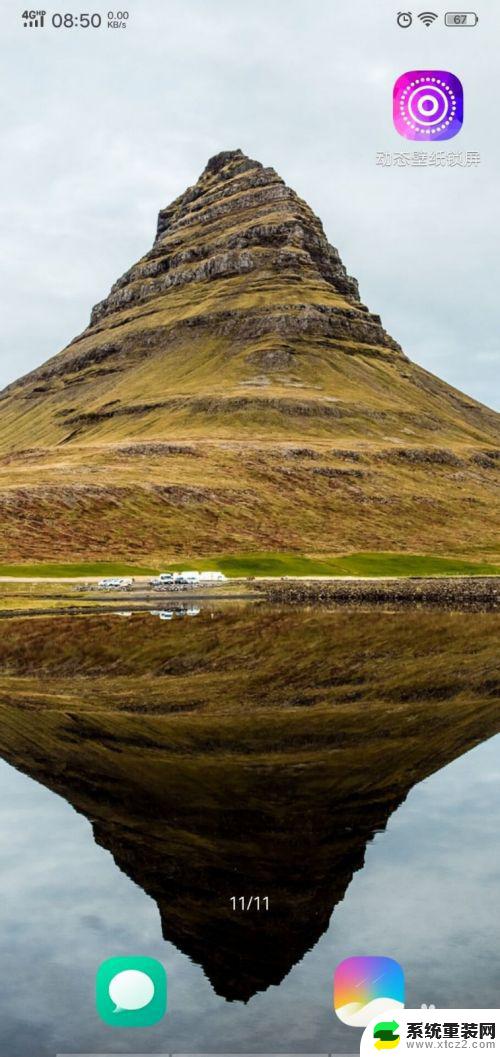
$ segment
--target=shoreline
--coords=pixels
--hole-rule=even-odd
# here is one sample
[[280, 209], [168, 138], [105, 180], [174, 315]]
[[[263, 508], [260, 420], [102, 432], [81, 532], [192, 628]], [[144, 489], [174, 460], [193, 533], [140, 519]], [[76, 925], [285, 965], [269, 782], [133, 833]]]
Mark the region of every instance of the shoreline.
[[[389, 606], [393, 609], [412, 609], [427, 608], [460, 611], [495, 611], [500, 609], [500, 576], [457, 577], [326, 577], [232, 579], [223, 585], [200, 588], [195, 586], [176, 591], [147, 589], [145, 583], [138, 582], [130, 589], [97, 593], [95, 585], [87, 581], [87, 591], [81, 582], [70, 583], [58, 581], [61, 591], [46, 590], [54, 587], [54, 581], [26, 581], [19, 592], [0, 591], [0, 619], [18, 616], [81, 615], [88, 613], [142, 613], [156, 611], [171, 611], [181, 613], [185, 607], [194, 604], [201, 606], [254, 603], [301, 606], [328, 606], [346, 610], [362, 608], [376, 610]], [[2, 609], [2, 593], [5, 605]]]
[[367, 604], [376, 607], [387, 604], [403, 608], [427, 607], [454, 610], [494, 611], [500, 608], [500, 578], [496, 576], [491, 577], [456, 577], [360, 578], [300, 582], [296, 580], [283, 581], [273, 585], [256, 582], [268, 602], [295, 605], [337, 605], [341, 607], [354, 607]]

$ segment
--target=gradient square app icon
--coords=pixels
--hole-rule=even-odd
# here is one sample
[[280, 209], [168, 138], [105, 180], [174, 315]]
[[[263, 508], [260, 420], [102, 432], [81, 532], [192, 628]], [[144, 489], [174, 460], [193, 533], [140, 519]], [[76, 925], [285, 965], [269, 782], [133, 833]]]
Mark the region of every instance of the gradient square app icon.
[[464, 94], [461, 82], [457, 76], [450, 72], [441, 70], [413, 70], [402, 74], [395, 83], [393, 91], [393, 119], [395, 128], [400, 135], [408, 139], [423, 142], [432, 142], [450, 139], [457, 135], [463, 125]]
[[404, 972], [398, 962], [391, 958], [380, 956], [348, 957], [337, 966], [334, 976], [334, 1008], [337, 1015], [345, 1024], [357, 1027], [366, 1027], [370, 1021], [381, 1013], [396, 1012], [404, 1008], [405, 994]]
[[165, 970], [162, 964], [156, 960], [148, 957], [114, 957], [103, 962], [98, 969], [96, 980], [96, 1005], [99, 1016], [108, 1025], [119, 1028], [138, 1027], [147, 1027], [155, 1024], [163, 1018], [167, 1009], [167, 979]]

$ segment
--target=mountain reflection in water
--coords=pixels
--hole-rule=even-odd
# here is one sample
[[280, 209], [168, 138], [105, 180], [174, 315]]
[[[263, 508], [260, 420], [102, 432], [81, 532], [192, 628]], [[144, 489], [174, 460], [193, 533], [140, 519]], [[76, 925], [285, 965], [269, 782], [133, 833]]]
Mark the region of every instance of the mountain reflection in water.
[[[164, 937], [202, 967], [218, 996], [241, 1002], [282, 981], [324, 933], [355, 872], [363, 866], [367, 842], [382, 829], [413, 786], [500, 729], [495, 659], [498, 619], [494, 614], [354, 613], [244, 606], [201, 612], [196, 620], [162, 623], [147, 613], [125, 621], [111, 615], [4, 620], [0, 653], [1, 754], [8, 762], [60, 795], [91, 821], [96, 842], [112, 854], [117, 866], [157, 902]], [[268, 896], [270, 911], [233, 911], [231, 897]]]

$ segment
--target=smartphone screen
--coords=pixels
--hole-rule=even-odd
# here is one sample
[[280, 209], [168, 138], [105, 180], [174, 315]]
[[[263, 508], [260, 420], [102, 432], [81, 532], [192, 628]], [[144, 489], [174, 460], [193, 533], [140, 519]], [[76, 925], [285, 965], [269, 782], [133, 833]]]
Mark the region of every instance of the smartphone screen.
[[473, 9], [400, 9], [388, 0], [252, 0], [134, 0], [124, 9], [70, 4], [34, 9], [3, 0], [0, 43], [1, 108], [0, 571], [0, 1057], [128, 1055], [342, 1055], [416, 1049], [497, 1050], [500, 1013], [500, 737], [499, 679], [500, 487], [498, 92], [499, 8], [485, 0]]

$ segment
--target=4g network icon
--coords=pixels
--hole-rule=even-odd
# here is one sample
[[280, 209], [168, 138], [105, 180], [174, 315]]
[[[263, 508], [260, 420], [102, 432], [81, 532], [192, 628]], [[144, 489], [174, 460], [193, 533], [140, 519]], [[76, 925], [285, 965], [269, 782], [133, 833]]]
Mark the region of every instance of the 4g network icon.
[[23, 28], [44, 28], [46, 12], [45, 10], [29, 10], [27, 9], [22, 12]]
[[463, 125], [464, 103], [464, 93], [462, 83], [456, 75], [447, 70], [411, 70], [403, 74], [396, 80], [393, 91], [393, 119], [396, 130], [400, 135], [410, 140], [430, 143], [450, 139], [457, 135]]

